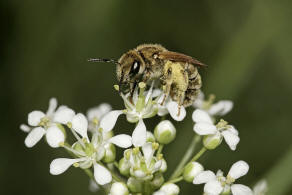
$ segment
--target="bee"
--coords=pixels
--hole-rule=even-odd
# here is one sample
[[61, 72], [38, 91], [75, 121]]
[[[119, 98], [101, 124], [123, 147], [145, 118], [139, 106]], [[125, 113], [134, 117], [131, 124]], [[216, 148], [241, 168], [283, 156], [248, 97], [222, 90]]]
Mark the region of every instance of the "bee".
[[159, 44], [143, 44], [123, 54], [118, 61], [110, 59], [89, 59], [89, 61], [102, 62], [111, 62], [116, 64], [116, 73], [120, 88], [123, 92], [130, 91], [132, 95], [135, 88], [139, 82], [150, 83], [157, 80], [161, 83], [164, 95], [161, 105], [170, 96], [172, 100], [177, 102], [179, 106], [187, 107], [193, 104], [197, 96], [202, 85], [201, 77], [197, 68], [207, 66], [194, 58], [181, 53], [169, 51]]

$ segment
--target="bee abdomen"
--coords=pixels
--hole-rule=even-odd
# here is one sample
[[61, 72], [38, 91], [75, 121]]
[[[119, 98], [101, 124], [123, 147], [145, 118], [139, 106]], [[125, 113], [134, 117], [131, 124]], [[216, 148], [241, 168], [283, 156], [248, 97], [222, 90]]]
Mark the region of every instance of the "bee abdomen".
[[196, 99], [199, 93], [199, 89], [201, 88], [202, 84], [201, 78], [200, 74], [196, 71], [192, 73], [193, 74], [189, 76], [189, 81], [187, 90], [185, 92], [185, 97], [183, 102], [183, 106], [186, 107], [191, 106]]

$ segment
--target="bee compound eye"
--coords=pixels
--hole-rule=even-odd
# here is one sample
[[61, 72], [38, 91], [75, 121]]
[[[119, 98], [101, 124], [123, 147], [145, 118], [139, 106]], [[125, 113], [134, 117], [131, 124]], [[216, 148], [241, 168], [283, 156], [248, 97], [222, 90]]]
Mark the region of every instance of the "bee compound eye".
[[138, 61], [134, 61], [134, 63], [133, 63], [131, 68], [130, 73], [134, 75], [138, 73], [140, 68], [140, 63]]

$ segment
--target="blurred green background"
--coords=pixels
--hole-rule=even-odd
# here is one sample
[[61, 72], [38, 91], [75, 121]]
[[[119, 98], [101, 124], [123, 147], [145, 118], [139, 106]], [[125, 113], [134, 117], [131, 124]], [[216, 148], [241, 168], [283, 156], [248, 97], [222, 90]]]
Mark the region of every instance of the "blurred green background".
[[[212, 0], [198, 1], [141, 1], [55, 0], [45, 1], [29, 0], [23, 1], [11, 0], [0, 1], [1, 27], [0, 82], [1, 88], [1, 123], [0, 194], [19, 194], [23, 195], [46, 194], [92, 194], [88, 189], [88, 178], [81, 170], [72, 168], [61, 176], [51, 176], [48, 169], [50, 161], [57, 157], [63, 157], [67, 155], [60, 149], [51, 149], [42, 141], [30, 150], [23, 144], [26, 134], [19, 130], [19, 125], [27, 121], [27, 113], [35, 109], [46, 110], [49, 98], [53, 96], [58, 98], [60, 104], [65, 104], [78, 111], [85, 112], [89, 108], [103, 102], [109, 102], [115, 110], [121, 108], [122, 101], [112, 87], [116, 83], [115, 66], [108, 64], [93, 64], [86, 61], [89, 57], [102, 57], [119, 58], [122, 53], [142, 43], [159, 43], [171, 50], [181, 52], [196, 57], [210, 66], [201, 70], [203, 78], [203, 89], [206, 94], [215, 93], [218, 99], [231, 99], [235, 102], [234, 110], [225, 118], [237, 127], [240, 133], [241, 141], [237, 150], [233, 153], [224, 143], [217, 149], [204, 155], [201, 160], [207, 169], [216, 170], [220, 168], [226, 172], [235, 161], [242, 159], [250, 163], [250, 170], [247, 176], [237, 182], [252, 185], [259, 179], [267, 176], [271, 195], [292, 194], [292, 147], [291, 143], [292, 129], [291, 115], [292, 77], [291, 53], [292, 49], [292, 2], [288, 0], [248, 0], [242, 1], [226, 0], [216, 1]], [[177, 160], [181, 158], [193, 134], [191, 116], [191, 108], [183, 123], [176, 123], [178, 132], [176, 141], [166, 147], [165, 156], [169, 163], [169, 172], [175, 167]], [[182, 194], [201, 194], [203, 187], [181, 182]], [[133, 130], [133, 125], [121, 121], [115, 130]], [[147, 126], [151, 127], [155, 125], [153, 120], [146, 120]]]

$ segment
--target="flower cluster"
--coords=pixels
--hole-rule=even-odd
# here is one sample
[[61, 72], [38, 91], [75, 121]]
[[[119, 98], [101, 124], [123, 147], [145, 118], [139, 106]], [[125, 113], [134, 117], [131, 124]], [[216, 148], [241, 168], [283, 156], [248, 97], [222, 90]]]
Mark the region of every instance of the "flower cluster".
[[[164, 147], [174, 141], [177, 133], [174, 125], [170, 120], [183, 121], [187, 113], [185, 108], [180, 106], [169, 97], [167, 99], [160, 89], [154, 89], [153, 84], [147, 89], [146, 83], [139, 83], [133, 94], [120, 94], [124, 102], [124, 109], [114, 110], [107, 102], [88, 110], [87, 114], [77, 113], [67, 106], [62, 105], [58, 107], [56, 98], [52, 98], [49, 103], [49, 107], [46, 113], [37, 110], [28, 113], [28, 125], [22, 124], [19, 128], [29, 134], [25, 139], [25, 146], [31, 148], [44, 137], [49, 146], [55, 148], [64, 148], [71, 158], [58, 158], [53, 160], [50, 165], [50, 174], [55, 175], [60, 175], [72, 166], [82, 168], [90, 176], [90, 189], [95, 190], [103, 188], [110, 195], [148, 194], [161, 195], [179, 195], [180, 189], [177, 183], [183, 180], [195, 184], [204, 184], [204, 195], [231, 194], [235, 195], [262, 194], [266, 192], [267, 187], [262, 184], [256, 186], [253, 191], [247, 186], [234, 183], [238, 178], [246, 174], [249, 168], [248, 164], [242, 160], [233, 164], [226, 177], [220, 169], [216, 174], [204, 168], [198, 161], [201, 155], [218, 147], [224, 139], [231, 150], [235, 150], [240, 140], [238, 130], [223, 119], [218, 120], [217, 117], [221, 117], [230, 112], [233, 106], [231, 101], [226, 100], [215, 103], [213, 94], [205, 101], [202, 91], [192, 107], [196, 109], [192, 112], [194, 138], [184, 156], [170, 178], [166, 179], [165, 174], [168, 168], [163, 153]], [[121, 115], [125, 116], [128, 122], [136, 124], [130, 134], [116, 134], [116, 123]], [[156, 116], [162, 118], [153, 130], [146, 128], [145, 120]], [[194, 148], [202, 138], [203, 147], [194, 155]], [[118, 159], [116, 153], [116, 147], [124, 149], [122, 158]], [[75, 141], [70, 141], [73, 137]]]

